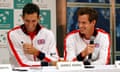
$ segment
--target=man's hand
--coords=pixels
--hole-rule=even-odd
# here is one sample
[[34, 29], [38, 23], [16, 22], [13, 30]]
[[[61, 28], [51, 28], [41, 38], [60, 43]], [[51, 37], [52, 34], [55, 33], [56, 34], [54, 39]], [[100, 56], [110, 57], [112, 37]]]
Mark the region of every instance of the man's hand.
[[23, 46], [23, 50], [25, 54], [31, 54], [37, 56], [39, 54], [39, 50], [38, 50], [35, 48], [34, 48], [32, 44], [24, 43]]
[[95, 44], [88, 44], [87, 46], [82, 53], [82, 56], [85, 57], [90, 54], [93, 53], [95, 46]]

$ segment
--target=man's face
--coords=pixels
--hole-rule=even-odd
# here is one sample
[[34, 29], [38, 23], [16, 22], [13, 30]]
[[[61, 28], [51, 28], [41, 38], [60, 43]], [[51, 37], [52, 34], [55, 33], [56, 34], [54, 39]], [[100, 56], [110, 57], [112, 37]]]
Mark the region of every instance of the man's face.
[[86, 15], [79, 15], [78, 18], [78, 24], [81, 34], [86, 34], [84, 35], [91, 33], [89, 32], [93, 32], [91, 31], [95, 29], [94, 28], [96, 21], [94, 19], [91, 23], [89, 20], [89, 16], [85, 14]]
[[24, 24], [27, 30], [27, 32], [34, 32], [37, 24], [39, 21], [39, 15], [38, 17], [37, 13], [33, 13], [31, 14], [25, 14], [22, 18], [24, 22]]

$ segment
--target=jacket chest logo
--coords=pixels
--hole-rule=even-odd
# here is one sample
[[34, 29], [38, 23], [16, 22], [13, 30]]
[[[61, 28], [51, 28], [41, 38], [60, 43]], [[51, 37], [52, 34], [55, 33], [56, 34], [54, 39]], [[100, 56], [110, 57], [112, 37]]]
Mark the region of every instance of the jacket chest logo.
[[95, 43], [95, 47], [98, 48], [100, 47], [99, 43]]
[[45, 39], [41, 39], [37, 40], [38, 45], [43, 44], [45, 44]]

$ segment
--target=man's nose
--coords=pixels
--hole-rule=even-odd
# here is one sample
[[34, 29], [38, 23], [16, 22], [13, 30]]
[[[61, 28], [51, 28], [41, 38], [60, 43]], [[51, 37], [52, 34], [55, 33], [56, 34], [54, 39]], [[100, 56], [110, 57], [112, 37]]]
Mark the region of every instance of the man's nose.
[[33, 25], [32, 21], [29, 21], [30, 26], [32, 23]]

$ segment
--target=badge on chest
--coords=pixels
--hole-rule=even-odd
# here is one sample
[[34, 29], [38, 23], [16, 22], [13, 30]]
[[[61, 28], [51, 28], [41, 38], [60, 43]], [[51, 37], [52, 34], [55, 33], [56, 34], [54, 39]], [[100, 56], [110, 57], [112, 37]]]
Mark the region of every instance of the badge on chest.
[[36, 41], [38, 42], [37, 43], [40, 45], [41, 44], [45, 44], [45, 39], [40, 39]]

